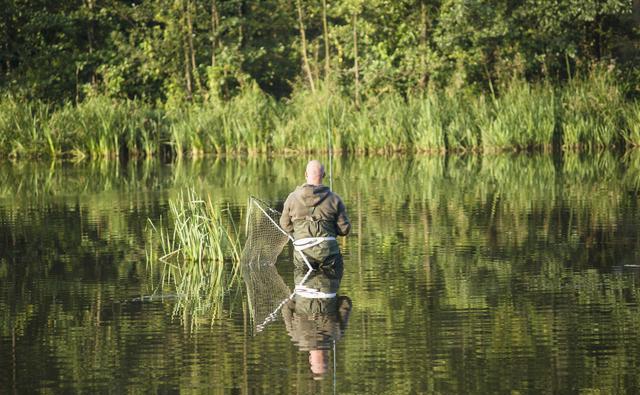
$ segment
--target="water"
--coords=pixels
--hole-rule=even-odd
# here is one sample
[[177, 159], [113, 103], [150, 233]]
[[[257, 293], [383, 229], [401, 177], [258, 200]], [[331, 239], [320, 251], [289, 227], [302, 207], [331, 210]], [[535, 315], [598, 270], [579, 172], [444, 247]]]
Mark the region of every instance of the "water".
[[[162, 164], [155, 161], [120, 164], [111, 162], [71, 164], [4, 163], [0, 167], [0, 393], [175, 393], [359, 393], [382, 394], [431, 393], [632, 393], [640, 390], [640, 296], [639, 221], [640, 154], [633, 152], [620, 156], [609, 153], [590, 155], [517, 155], [375, 158], [339, 158], [334, 161], [334, 189], [344, 198], [354, 227], [351, 235], [341, 242], [346, 268], [339, 292], [354, 302], [345, 331], [326, 355], [327, 371], [320, 380], [310, 371], [309, 352], [292, 338], [280, 319], [255, 336], [243, 288], [230, 291], [223, 317], [213, 323], [201, 316], [194, 324], [174, 315], [176, 296], [159, 292], [159, 272], [146, 266], [145, 249], [147, 218], [156, 221], [167, 213], [168, 202], [187, 187], [211, 196], [217, 206], [228, 207], [241, 224], [250, 194], [278, 205], [302, 178], [306, 158], [226, 159]], [[278, 266], [284, 281], [292, 286], [293, 272], [286, 253]]]

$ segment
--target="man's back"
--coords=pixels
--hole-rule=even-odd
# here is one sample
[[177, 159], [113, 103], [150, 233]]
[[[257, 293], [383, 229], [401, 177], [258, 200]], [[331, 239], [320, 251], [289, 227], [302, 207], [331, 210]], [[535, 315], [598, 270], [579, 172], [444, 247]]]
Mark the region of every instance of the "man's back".
[[309, 268], [325, 267], [342, 273], [342, 259], [336, 237], [347, 235], [351, 227], [344, 204], [339, 196], [321, 183], [324, 176], [324, 168], [321, 163], [316, 160], [311, 160], [307, 165], [305, 173], [306, 183], [296, 188], [288, 197], [285, 202], [280, 220], [280, 224], [283, 229], [293, 235], [295, 248], [298, 253], [294, 257], [297, 266], [302, 259]]
[[351, 227], [344, 204], [339, 196], [331, 191], [325, 185], [317, 185], [303, 184], [290, 194], [285, 202], [281, 218], [279, 223], [285, 231], [292, 233], [295, 239], [314, 237], [335, 237], [339, 235], [343, 236], [348, 234]]

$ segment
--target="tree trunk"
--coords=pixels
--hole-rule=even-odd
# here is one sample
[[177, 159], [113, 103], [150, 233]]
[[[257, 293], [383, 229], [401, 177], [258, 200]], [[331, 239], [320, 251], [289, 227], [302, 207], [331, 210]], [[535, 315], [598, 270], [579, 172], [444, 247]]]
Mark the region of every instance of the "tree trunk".
[[[239, 24], [238, 22], [238, 48], [242, 48], [244, 43], [244, 34], [243, 23], [241, 22]], [[238, 4], [238, 17], [240, 21], [244, 20], [243, 19], [243, 3], [241, 0]]]
[[[94, 16], [94, 6], [95, 4], [93, 0], [88, 0], [86, 4], [89, 11], [90, 19], [89, 24], [89, 28], [87, 32], [88, 46], [89, 46], [88, 51], [91, 56], [94, 50], [95, 25]], [[92, 68], [91, 73], [91, 82], [94, 87], [97, 83], [95, 69]]]
[[420, 46], [419, 45], [420, 52], [421, 76], [419, 82], [419, 88], [424, 89], [428, 79], [428, 74], [426, 57], [427, 41], [428, 23], [427, 8], [426, 1], [424, 0], [421, 3], [421, 23]]
[[303, 65], [307, 75], [312, 92], [315, 92], [315, 86], [311, 68], [309, 62], [307, 54], [307, 47], [305, 30], [303, 20], [303, 13], [301, 4], [300, 0], [297, 0], [296, 2], [298, 14], [298, 18], [299, 28], [301, 40], [301, 49], [303, 60]]
[[354, 63], [354, 67], [355, 89], [354, 96], [356, 108], [360, 108], [360, 104], [359, 69], [358, 51], [357, 28], [357, 15], [355, 12], [353, 15], [353, 43], [354, 47], [353, 49]]
[[217, 7], [216, 0], [211, 0], [211, 66], [214, 67], [216, 66], [216, 55], [218, 35], [219, 17]]
[[327, 17], [327, 4], [326, 0], [322, 0], [322, 11], [323, 25], [323, 29], [325, 56], [325, 79], [330, 73], [330, 58], [329, 37]]
[[193, 25], [191, 13], [192, 3], [190, 0], [187, 0], [186, 5], [187, 36], [187, 40], [189, 48], [191, 67], [193, 78], [196, 87], [199, 92], [202, 90], [201, 82], [199, 77], [197, 68], [195, 51], [193, 39]]
[[190, 65], [188, 44], [186, 39], [183, 39], [184, 64], [184, 69], [186, 86], [187, 100], [191, 100], [193, 95]]

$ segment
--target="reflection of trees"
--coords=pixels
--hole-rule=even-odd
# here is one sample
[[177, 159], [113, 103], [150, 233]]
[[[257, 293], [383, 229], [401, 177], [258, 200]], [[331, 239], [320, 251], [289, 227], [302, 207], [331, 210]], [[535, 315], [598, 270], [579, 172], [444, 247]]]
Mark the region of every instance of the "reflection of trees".
[[[350, 378], [338, 383], [339, 392], [401, 393], [414, 392], [502, 392], [530, 389], [553, 393], [579, 388], [617, 392], [640, 385], [631, 367], [638, 365], [640, 320], [638, 279], [626, 273], [623, 264], [637, 263], [638, 231], [637, 193], [640, 155], [633, 151], [621, 159], [607, 152], [592, 156], [569, 154], [557, 159], [543, 155], [336, 159], [333, 185], [347, 203], [355, 233], [341, 243], [347, 260], [342, 290], [358, 301], [346, 340], [339, 344], [339, 365]], [[286, 334], [274, 331], [247, 341], [243, 307], [239, 303], [217, 327], [190, 334], [170, 322], [171, 302], [148, 304], [120, 303], [124, 299], [150, 293], [154, 281], [144, 264], [144, 231], [146, 218], [157, 219], [166, 212], [167, 202], [187, 186], [211, 195], [219, 205], [229, 205], [241, 224], [245, 201], [251, 193], [273, 202], [281, 201], [300, 177], [305, 159], [277, 158], [270, 160], [228, 159], [160, 164], [156, 162], [95, 162], [85, 165], [4, 164], [0, 169], [0, 300], [1, 361], [11, 361], [13, 333], [18, 353], [43, 356], [30, 383], [64, 377], [69, 386], [121, 377], [115, 388], [161, 390], [167, 383], [187, 389], [205, 381], [220, 390], [241, 384], [243, 394], [252, 387], [277, 385], [272, 392], [286, 392], [295, 386], [296, 366], [306, 371], [307, 360], [298, 361], [295, 351], [274, 353], [273, 343], [286, 340]], [[164, 349], [182, 350], [200, 354], [203, 359], [186, 361]], [[134, 382], [121, 379], [129, 371], [136, 373]], [[0, 362], [3, 370], [11, 372], [10, 362]]]
[[[367, 371], [351, 370], [352, 376], [369, 378], [367, 391], [387, 394], [411, 381], [414, 387], [445, 392], [502, 392], [525, 388], [556, 392], [568, 388], [600, 388], [616, 392], [624, 382], [633, 387], [639, 384], [627, 367], [639, 344], [634, 335], [638, 327], [638, 288], [632, 277], [608, 273], [626, 262], [634, 261], [638, 243], [636, 201], [627, 197], [637, 189], [625, 172], [635, 171], [631, 160], [627, 170], [609, 153], [594, 157], [565, 156], [562, 163], [554, 163], [549, 156], [429, 159], [401, 170], [382, 165], [376, 178], [385, 182], [379, 191], [357, 182], [355, 196], [367, 196], [362, 207], [353, 208], [363, 220], [365, 247], [358, 245], [360, 238], [349, 240], [350, 261], [360, 266], [345, 276], [344, 288], [356, 296], [366, 311], [353, 326], [363, 328], [367, 339], [387, 339], [389, 331], [398, 335], [389, 342], [348, 342], [354, 354], [373, 353], [402, 363], [392, 368], [387, 382], [371, 373], [390, 368], [388, 360], [382, 359], [379, 366], [367, 366]], [[505, 372], [488, 383], [487, 372]], [[429, 355], [414, 355], [415, 349], [431, 351]], [[382, 288], [392, 290], [384, 297], [379, 296]], [[409, 374], [417, 368], [425, 374]], [[366, 289], [376, 282], [380, 287]]]

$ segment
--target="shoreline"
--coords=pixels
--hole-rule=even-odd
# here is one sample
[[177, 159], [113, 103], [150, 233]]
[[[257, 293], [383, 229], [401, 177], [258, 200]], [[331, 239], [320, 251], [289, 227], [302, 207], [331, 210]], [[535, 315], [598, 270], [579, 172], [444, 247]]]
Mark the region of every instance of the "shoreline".
[[622, 85], [606, 73], [594, 73], [587, 78], [573, 81], [559, 87], [515, 81], [498, 96], [462, 91], [452, 94], [444, 91], [406, 97], [394, 93], [372, 98], [358, 105], [350, 98], [327, 86], [315, 92], [301, 90], [286, 101], [277, 101], [254, 86], [241, 92], [231, 100], [194, 103], [175, 108], [132, 100], [113, 99], [105, 96], [93, 96], [80, 103], [57, 106], [39, 101], [29, 101], [9, 96], [0, 97], [0, 160], [18, 160], [38, 158], [59, 158], [73, 160], [106, 158], [133, 159], [152, 157], [174, 160], [182, 158], [228, 155], [248, 156], [321, 154], [330, 152], [362, 155], [427, 154], [514, 152], [547, 152], [571, 150], [586, 151], [633, 148], [640, 145], [640, 100], [626, 98]]

